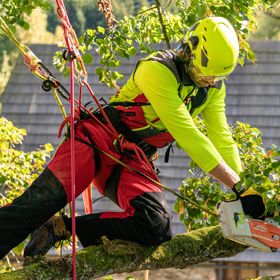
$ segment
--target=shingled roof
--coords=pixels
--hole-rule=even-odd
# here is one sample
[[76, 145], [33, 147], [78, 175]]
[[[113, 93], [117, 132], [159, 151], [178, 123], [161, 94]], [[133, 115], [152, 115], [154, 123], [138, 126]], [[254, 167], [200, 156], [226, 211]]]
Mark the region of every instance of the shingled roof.
[[[278, 88], [280, 84], [280, 42], [270, 41], [268, 42], [253, 42], [252, 45], [257, 57], [257, 65], [247, 64], [242, 68], [238, 67], [227, 82], [227, 113], [230, 125], [237, 121], [247, 122], [261, 129], [263, 133], [264, 144], [267, 146], [273, 143], [280, 145], [280, 97]], [[59, 125], [62, 119], [59, 109], [53, 97], [48, 93], [41, 91], [41, 81], [35, 77], [28, 71], [21, 58], [20, 58], [1, 100], [3, 107], [3, 116], [14, 122], [15, 126], [26, 128], [28, 133], [24, 143], [23, 149], [27, 151], [32, 150], [47, 142], [57, 146], [60, 140], [56, 137]], [[161, 171], [160, 178], [164, 184], [176, 189], [187, 175], [188, 160], [184, 152], [175, 148], [175, 153], [171, 155], [169, 165], [163, 162], [164, 151], [161, 151], [158, 165]], [[57, 49], [56, 45], [32, 45], [31, 48], [64, 84], [67, 88], [70, 82], [64, 79], [61, 74], [57, 73], [52, 66], [52, 56]], [[89, 80], [97, 97], [103, 97], [107, 99], [114, 91], [98, 83], [98, 78], [94, 75], [96, 64], [88, 67]], [[142, 57], [140, 54], [128, 61], [124, 61], [119, 70], [125, 75], [124, 80], [128, 78], [135, 64]], [[111, 209], [118, 209], [110, 201], [103, 199], [94, 204], [94, 212]], [[184, 232], [186, 227], [178, 220], [178, 216], [174, 213], [173, 228], [175, 233]], [[171, 208], [175, 201], [175, 197], [169, 193], [165, 193]], [[80, 198], [77, 203], [78, 210], [82, 213], [82, 203]], [[98, 197], [98, 193], [94, 193], [94, 197]], [[90, 100], [88, 96], [84, 100]]]

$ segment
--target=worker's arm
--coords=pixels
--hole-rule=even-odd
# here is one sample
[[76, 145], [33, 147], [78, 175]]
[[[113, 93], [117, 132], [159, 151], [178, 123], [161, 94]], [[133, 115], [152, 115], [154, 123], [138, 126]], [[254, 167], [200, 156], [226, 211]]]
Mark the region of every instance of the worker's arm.
[[209, 172], [209, 174], [216, 178], [226, 186], [230, 188], [233, 188], [235, 184], [239, 182], [240, 180], [240, 179], [237, 173], [232, 169], [223, 161], [221, 161], [214, 169]]
[[134, 75], [134, 81], [137, 86], [145, 95], [151, 104], [156, 113], [165, 127], [179, 144], [192, 159], [207, 173], [215, 168], [222, 160], [221, 156], [208, 138], [198, 130], [184, 103], [183, 103], [178, 94], [178, 84], [175, 77], [167, 67], [155, 61], [142, 61], [138, 67]]
[[209, 99], [207, 105], [204, 109], [201, 114], [204, 120], [206, 127], [208, 136], [211, 141], [219, 152], [226, 163], [238, 174], [242, 171], [242, 167], [238, 149], [228, 125], [226, 116], [225, 111], [225, 94], [226, 88], [223, 82], [221, 88], [209, 88]]
[[145, 61], [139, 65], [134, 75], [134, 81], [137, 86], [145, 95], [150, 102], [153, 108], [165, 127], [171, 134], [178, 143], [199, 167], [207, 173], [209, 173], [230, 188], [239, 180], [238, 176], [226, 163], [222, 161], [222, 157], [213, 144], [204, 134], [199, 131], [194, 122], [185, 105], [179, 97], [178, 92], [178, 85], [174, 76], [168, 68], [161, 64], [153, 61]]

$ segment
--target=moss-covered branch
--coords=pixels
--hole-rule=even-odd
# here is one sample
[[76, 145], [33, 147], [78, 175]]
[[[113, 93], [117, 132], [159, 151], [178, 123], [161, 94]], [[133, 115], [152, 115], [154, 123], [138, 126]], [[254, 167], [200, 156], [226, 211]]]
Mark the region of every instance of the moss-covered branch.
[[[89, 247], [77, 253], [77, 279], [81, 280], [85, 279], [87, 280], [106, 275], [116, 273], [129, 272], [148, 269], [152, 270], [172, 267], [179, 268], [185, 268], [191, 265], [205, 262], [218, 257], [228, 257], [243, 251], [246, 247], [223, 238], [219, 226], [199, 229], [186, 234], [176, 235], [172, 240], [157, 247], [146, 247], [130, 242], [117, 240], [111, 241], [104, 239], [103, 245]], [[67, 256], [60, 260], [52, 261], [43, 260], [38, 263], [27, 266], [23, 269], [8, 273], [0, 274], [0, 280], [13, 280], [17, 279], [24, 280], [30, 280], [71, 279], [71, 256]]]

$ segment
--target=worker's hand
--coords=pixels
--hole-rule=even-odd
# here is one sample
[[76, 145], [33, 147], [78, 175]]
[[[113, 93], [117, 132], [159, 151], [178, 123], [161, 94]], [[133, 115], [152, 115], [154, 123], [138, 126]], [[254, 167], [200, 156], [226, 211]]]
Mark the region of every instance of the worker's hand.
[[245, 214], [250, 216], [255, 219], [259, 219], [263, 217], [265, 213], [266, 209], [266, 207], [263, 198], [260, 193], [259, 193], [252, 188], [244, 189], [237, 190], [235, 185], [233, 189], [232, 189], [235, 193], [238, 199], [240, 199], [242, 204], [243, 210]]

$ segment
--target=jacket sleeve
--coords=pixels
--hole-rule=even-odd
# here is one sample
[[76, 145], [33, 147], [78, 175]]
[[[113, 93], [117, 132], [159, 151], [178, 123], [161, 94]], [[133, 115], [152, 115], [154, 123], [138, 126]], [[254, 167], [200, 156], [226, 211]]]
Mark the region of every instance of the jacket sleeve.
[[202, 116], [206, 124], [207, 134], [209, 138], [221, 155], [225, 161], [233, 170], [239, 174], [242, 170], [242, 167], [238, 149], [237, 146], [232, 137], [232, 134], [229, 128], [226, 117], [225, 110], [225, 102], [226, 88], [223, 82], [221, 89], [212, 88], [208, 91], [213, 91], [210, 98], [209, 102], [202, 112]]
[[208, 173], [218, 165], [222, 158], [218, 151], [209, 139], [202, 133], [198, 129], [195, 125], [192, 118], [185, 105], [179, 97], [178, 92], [178, 84], [175, 77], [169, 69], [160, 63], [153, 61], [143, 61], [140, 64], [134, 74], [134, 82], [141, 92], [143, 92], [151, 104], [156, 113], [165, 127], [183, 149], [196, 163], [203, 170]]

